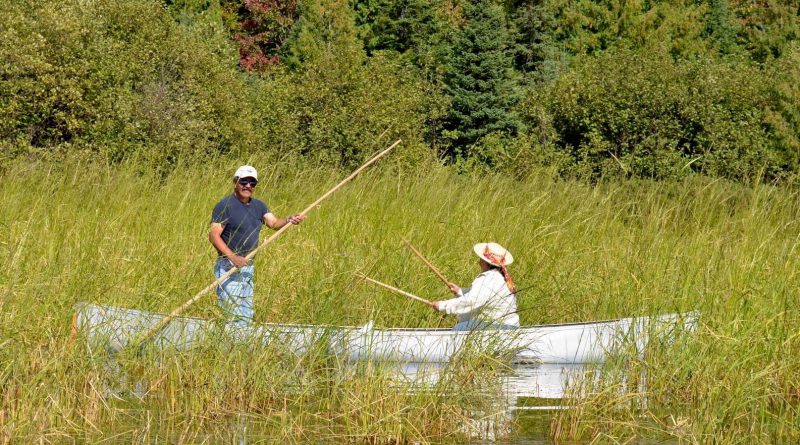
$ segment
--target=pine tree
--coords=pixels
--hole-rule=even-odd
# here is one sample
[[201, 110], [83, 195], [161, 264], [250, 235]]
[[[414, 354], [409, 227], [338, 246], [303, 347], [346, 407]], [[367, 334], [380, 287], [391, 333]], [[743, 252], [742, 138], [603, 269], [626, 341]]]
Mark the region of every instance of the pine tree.
[[736, 41], [736, 31], [733, 18], [728, 4], [728, 0], [710, 0], [710, 10], [708, 15], [706, 33], [712, 39], [719, 45], [719, 51], [724, 54], [731, 53], [735, 47]]
[[550, 8], [546, 7], [544, 0], [506, 0], [505, 8], [509, 23], [510, 35], [514, 43], [515, 68], [520, 72], [540, 80], [548, 80], [555, 77], [559, 61], [565, 57], [554, 43], [553, 30], [559, 26], [558, 18]]
[[419, 52], [421, 48], [426, 46], [433, 35], [437, 33], [444, 24], [437, 15], [437, 10], [440, 6], [439, 1], [433, 0], [357, 0], [355, 5], [356, 13], [356, 23], [365, 48], [368, 53], [383, 50], [395, 51], [399, 53], [405, 53], [409, 51]]
[[451, 145], [444, 153], [452, 159], [469, 158], [469, 146], [490, 133], [516, 134], [519, 126], [519, 119], [512, 109], [519, 97], [518, 76], [513, 70], [514, 60], [507, 25], [503, 8], [489, 0], [473, 0], [465, 4], [465, 22], [462, 28], [455, 31], [450, 55], [444, 67], [445, 90], [451, 98], [451, 108], [444, 126], [443, 137], [451, 141]]
[[301, 0], [299, 4], [300, 10], [300, 17], [286, 46], [285, 52], [288, 65], [295, 68], [313, 65], [327, 69], [334, 67], [343, 67], [346, 71], [348, 66], [361, 65], [364, 61], [364, 53], [358, 37], [354, 22], [354, 14], [347, 0]]

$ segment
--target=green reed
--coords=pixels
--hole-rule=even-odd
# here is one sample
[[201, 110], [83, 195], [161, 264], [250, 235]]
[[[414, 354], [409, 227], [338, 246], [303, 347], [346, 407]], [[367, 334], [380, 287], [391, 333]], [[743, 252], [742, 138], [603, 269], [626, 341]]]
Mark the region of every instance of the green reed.
[[[800, 205], [796, 191], [762, 186], [752, 188], [698, 178], [677, 183], [621, 182], [593, 186], [534, 177], [521, 182], [499, 175], [467, 176], [434, 167], [422, 172], [401, 171], [388, 163], [365, 172], [256, 256], [256, 321], [327, 324], [426, 327], [450, 326], [454, 321], [412, 301], [358, 281], [356, 271], [430, 299], [449, 298], [442, 284], [401, 243], [409, 239], [453, 281], [466, 287], [478, 271], [471, 245], [492, 239], [508, 247], [517, 259], [510, 269], [518, 285], [521, 321], [526, 325], [696, 310], [702, 314], [696, 334], [678, 336], [674, 342], [653, 342], [642, 357], [622, 353], [603, 367], [603, 378], [583, 383], [588, 394], [575, 409], [551, 415], [551, 435], [557, 440], [592, 440], [612, 443], [639, 438], [673, 438], [690, 443], [787, 443], [800, 439], [800, 319], [797, 308]], [[0, 442], [118, 441], [128, 443], [227, 441], [239, 433], [273, 442], [348, 441], [373, 443], [462, 441], [467, 435], [461, 426], [473, 413], [493, 411], [481, 395], [500, 367], [478, 357], [466, 358], [430, 391], [400, 391], [392, 373], [377, 364], [346, 365], [320, 351], [299, 358], [278, 349], [221, 350], [210, 346], [182, 354], [166, 351], [121, 357], [110, 370], [107, 357], [82, 345], [66, 348], [74, 303], [81, 301], [164, 312], [174, 309], [212, 281], [213, 251], [207, 239], [211, 207], [233, 187], [228, 176], [240, 162], [224, 160], [187, 166], [163, 178], [134, 165], [112, 167], [76, 159], [65, 163], [21, 165], [0, 178], [0, 398]], [[347, 174], [285, 160], [250, 159], [262, 176], [256, 194], [280, 216], [302, 210]], [[209, 318], [219, 317], [213, 294], [191, 307], [187, 315]], [[647, 377], [646, 402], [628, 384], [644, 373]]]

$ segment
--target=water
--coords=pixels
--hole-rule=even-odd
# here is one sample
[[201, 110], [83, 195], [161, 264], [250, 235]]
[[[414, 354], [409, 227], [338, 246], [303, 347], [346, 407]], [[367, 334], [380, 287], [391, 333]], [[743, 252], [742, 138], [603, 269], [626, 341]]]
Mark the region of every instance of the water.
[[[484, 383], [485, 389], [481, 411], [472, 416], [473, 421], [463, 420], [463, 432], [478, 443], [490, 443], [506, 445], [548, 445], [549, 420], [553, 410], [570, 409], [569, 395], [574, 392], [570, 386], [572, 382], [585, 377], [588, 371], [584, 364], [540, 364], [536, 365], [519, 365], [490, 375]], [[449, 370], [447, 364], [426, 363], [389, 364], [381, 372], [392, 372], [395, 385], [392, 390], [409, 391], [424, 391], [432, 388]], [[212, 442], [222, 439], [227, 443], [242, 445], [261, 442], [257, 423], [252, 425], [246, 412], [237, 416], [223, 436], [209, 437]], [[117, 389], [123, 388], [142, 400], [146, 397], [144, 389], [147, 385], [127, 379], [122, 371], [114, 366], [107, 368], [108, 373], [119, 376]]]
[[[550, 414], [555, 410], [569, 409], [570, 396], [576, 392], [569, 386], [578, 379], [584, 378], [590, 372], [584, 364], [541, 364], [514, 366], [506, 372], [501, 372], [491, 381], [486, 382], [486, 391], [485, 396], [489, 408], [474, 414], [474, 421], [464, 423], [463, 430], [469, 437], [473, 437], [481, 443], [487, 442], [499, 444], [528, 445], [540, 445], [550, 443], [547, 439], [548, 435]], [[447, 371], [446, 365], [426, 363], [409, 363], [397, 369], [397, 375], [409, 390], [418, 390], [430, 387]], [[521, 423], [525, 424], [524, 431], [514, 431]], [[522, 417], [525, 421], [519, 422]]]
[[[518, 404], [521, 398], [530, 398], [559, 400], [565, 398], [569, 383], [583, 376], [587, 372], [585, 364], [540, 364], [538, 365], [524, 365], [514, 366], [509, 372], [501, 374], [498, 383], [501, 388], [503, 396], [508, 402], [512, 410], [529, 408]], [[434, 384], [444, 369], [443, 365], [427, 363], [408, 363], [399, 369], [398, 375], [403, 377], [412, 386], [423, 384]]]

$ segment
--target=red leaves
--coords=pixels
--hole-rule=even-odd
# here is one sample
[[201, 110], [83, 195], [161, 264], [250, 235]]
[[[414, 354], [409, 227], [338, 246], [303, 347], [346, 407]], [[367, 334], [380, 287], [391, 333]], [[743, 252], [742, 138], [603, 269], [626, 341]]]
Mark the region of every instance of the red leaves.
[[261, 72], [280, 62], [279, 53], [282, 45], [289, 33], [297, 18], [297, 0], [240, 0], [237, 4], [237, 9], [235, 13], [238, 18], [238, 29], [234, 33], [234, 39], [238, 45], [240, 60], [240, 68], [250, 72]]
[[260, 72], [280, 62], [280, 57], [276, 54], [269, 55], [265, 54], [263, 47], [266, 33], [262, 33], [254, 35], [238, 34], [234, 36], [234, 40], [238, 43], [239, 49], [239, 63], [241, 68], [249, 72]]
[[247, 10], [253, 13], [259, 13], [266, 14], [268, 13], [277, 6], [275, 1], [269, 0], [244, 0], [244, 5]]

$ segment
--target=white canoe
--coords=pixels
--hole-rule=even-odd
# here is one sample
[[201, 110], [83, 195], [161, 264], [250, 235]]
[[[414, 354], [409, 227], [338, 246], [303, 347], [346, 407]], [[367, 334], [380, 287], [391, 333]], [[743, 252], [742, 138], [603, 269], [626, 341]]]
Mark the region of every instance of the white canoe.
[[[622, 346], [643, 350], [648, 339], [654, 336], [670, 339], [677, 330], [692, 330], [696, 324], [697, 312], [591, 322], [544, 325], [525, 327], [515, 330], [490, 330], [459, 332], [447, 329], [409, 328], [375, 328], [371, 322], [362, 327], [286, 324], [266, 324], [243, 327], [235, 324], [189, 317], [176, 317], [147, 343], [151, 345], [182, 350], [206, 344], [227, 344], [246, 343], [285, 348], [295, 354], [304, 354], [311, 350], [326, 352], [353, 361], [364, 359], [406, 362], [448, 362], [459, 354], [468, 354], [472, 351], [500, 353], [512, 357], [514, 363], [600, 363], [615, 348]], [[101, 306], [79, 302], [76, 306], [76, 328], [94, 345], [120, 351], [161, 320], [166, 315], [125, 308]]]

